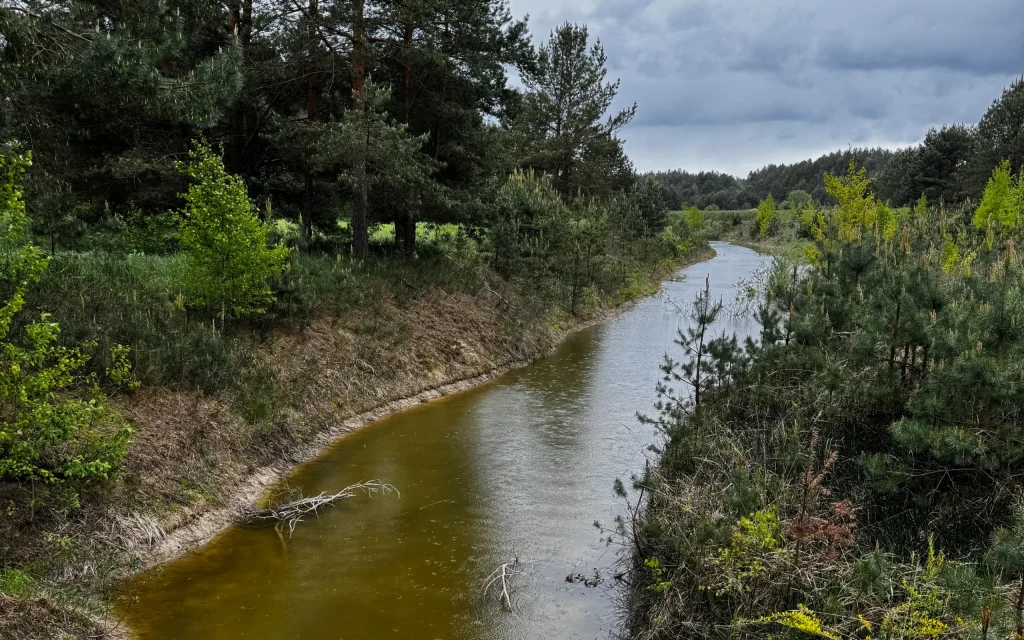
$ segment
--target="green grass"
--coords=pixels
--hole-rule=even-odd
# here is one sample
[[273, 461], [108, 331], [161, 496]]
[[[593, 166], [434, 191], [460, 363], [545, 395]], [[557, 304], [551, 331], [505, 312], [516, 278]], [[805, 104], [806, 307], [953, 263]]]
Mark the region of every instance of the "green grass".
[[10, 596], [18, 597], [26, 595], [32, 587], [34, 581], [30, 575], [25, 572], [18, 569], [7, 568], [5, 569], [0, 569], [0, 592]]
[[[417, 243], [432, 243], [452, 239], [459, 233], [460, 225], [454, 224], [440, 224], [417, 222]], [[375, 225], [371, 228], [370, 242], [377, 243], [391, 242], [394, 240], [395, 226], [392, 222]]]
[[[417, 243], [432, 243], [453, 238], [458, 234], [462, 226], [457, 224], [442, 224], [423, 222], [417, 222]], [[390, 243], [394, 241], [395, 227], [394, 223], [378, 223], [370, 226], [369, 235], [369, 242], [377, 244]], [[350, 228], [350, 222], [346, 220], [338, 220], [337, 225], [339, 230], [346, 231]], [[290, 225], [288, 232], [294, 232], [295, 228], [294, 223], [278, 220], [278, 224]]]

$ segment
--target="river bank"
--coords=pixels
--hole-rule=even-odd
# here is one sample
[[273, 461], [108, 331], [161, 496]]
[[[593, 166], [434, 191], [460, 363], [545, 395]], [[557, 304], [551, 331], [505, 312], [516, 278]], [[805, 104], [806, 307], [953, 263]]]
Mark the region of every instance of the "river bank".
[[[82, 509], [5, 541], [28, 566], [47, 568], [23, 598], [5, 598], [0, 604], [0, 614], [11, 630], [11, 637], [46, 637], [55, 630], [89, 629], [90, 637], [122, 637], [118, 619], [109, 615], [109, 601], [129, 576], [194, 549], [230, 524], [238, 507], [251, 502], [297, 465], [314, 457], [339, 437], [384, 416], [474, 386], [546, 355], [566, 336], [615, 314], [632, 300], [603, 301], [583, 317], [537, 313], [526, 293], [511, 288], [475, 295], [432, 290], [403, 303], [385, 302], [373, 314], [359, 313], [320, 319], [304, 327], [281, 331], [257, 350], [260, 363], [277, 382], [254, 399], [147, 388], [117, 400], [119, 410], [133, 418], [136, 431], [123, 473], [114, 483], [88, 497]], [[665, 263], [653, 269], [641, 294], [656, 293], [659, 282], [683, 265]], [[709, 258], [713, 251], [687, 256], [685, 264]], [[38, 616], [40, 606], [53, 608], [54, 616]]]

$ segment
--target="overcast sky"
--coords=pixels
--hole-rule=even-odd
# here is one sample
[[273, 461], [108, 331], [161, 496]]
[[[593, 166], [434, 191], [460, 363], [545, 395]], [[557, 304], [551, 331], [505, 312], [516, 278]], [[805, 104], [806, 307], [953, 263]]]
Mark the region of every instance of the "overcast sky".
[[611, 78], [621, 78], [620, 102], [640, 104], [637, 118], [623, 133], [630, 156], [641, 171], [660, 169], [716, 170], [741, 176], [764, 164], [791, 162], [850, 146], [900, 147], [920, 141], [929, 127], [955, 122], [976, 123], [993, 99], [1024, 70], [1024, 11], [1020, 0], [779, 0], [509, 0], [514, 15], [529, 14], [534, 41], [547, 40], [550, 29], [566, 21], [585, 23], [606, 48]]

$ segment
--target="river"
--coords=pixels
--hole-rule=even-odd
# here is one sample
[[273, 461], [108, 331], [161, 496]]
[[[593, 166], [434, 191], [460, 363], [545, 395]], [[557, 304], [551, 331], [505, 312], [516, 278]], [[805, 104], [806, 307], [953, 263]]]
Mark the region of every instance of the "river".
[[[610, 638], [617, 628], [616, 585], [610, 575], [620, 549], [594, 523], [610, 528], [625, 506], [612, 492], [613, 481], [642, 471], [657, 434], [636, 422], [636, 411], [650, 411], [664, 353], [677, 353], [673, 340], [683, 318], [669, 300], [688, 304], [709, 275], [713, 294], [733, 301], [738, 283], [762, 264], [763, 258], [749, 249], [715, 242], [716, 258], [681, 270], [678, 279], [665, 283], [661, 295], [643, 300], [623, 314], [569, 337], [551, 356], [478, 387], [395, 414], [339, 439], [319, 458], [296, 469], [286, 482], [308, 494], [336, 490], [362, 480], [378, 479], [396, 486], [401, 495], [352, 498], [303, 523], [284, 544], [272, 527], [233, 527], [197, 551], [136, 578], [127, 591], [137, 597], [125, 613], [128, 626], [146, 640], [309, 639], [460, 639]], [[496, 588], [483, 595], [487, 575], [516, 557], [519, 561], [510, 585], [512, 612], [499, 603]], [[758, 328], [751, 319], [726, 314], [716, 331], [736, 332], [741, 338]], [[602, 580], [595, 586], [566, 580], [571, 573], [591, 578], [596, 572]]]

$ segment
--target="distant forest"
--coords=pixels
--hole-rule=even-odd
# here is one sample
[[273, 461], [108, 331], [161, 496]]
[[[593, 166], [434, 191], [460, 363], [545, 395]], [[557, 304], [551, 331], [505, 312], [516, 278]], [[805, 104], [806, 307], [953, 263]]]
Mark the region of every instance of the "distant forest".
[[994, 168], [1002, 159], [1010, 159], [1013, 172], [1020, 171], [1024, 147], [1024, 77], [1013, 83], [989, 108], [977, 125], [955, 124], [929, 130], [921, 144], [895, 151], [878, 148], [869, 148], [845, 150], [787, 165], [771, 164], [752, 172], [744, 179], [713, 171], [695, 173], [679, 170], [650, 173], [660, 183], [663, 202], [671, 211], [691, 207], [729, 210], [754, 208], [769, 195], [781, 203], [795, 190], [806, 191], [817, 203], [831, 203], [824, 186], [824, 176], [829, 173], [842, 175], [852, 160], [866, 169], [877, 197], [896, 206], [907, 206], [924, 195], [932, 202], [960, 203], [966, 200], [978, 201]]

